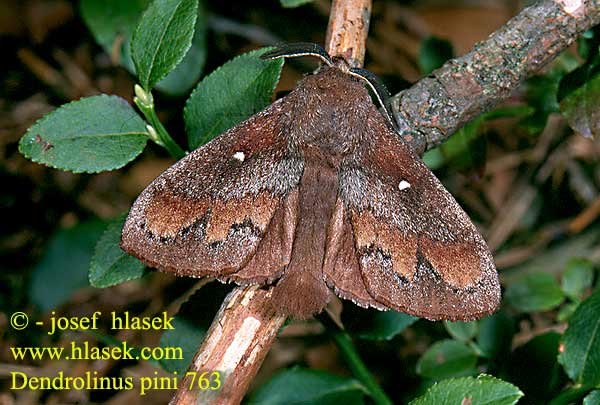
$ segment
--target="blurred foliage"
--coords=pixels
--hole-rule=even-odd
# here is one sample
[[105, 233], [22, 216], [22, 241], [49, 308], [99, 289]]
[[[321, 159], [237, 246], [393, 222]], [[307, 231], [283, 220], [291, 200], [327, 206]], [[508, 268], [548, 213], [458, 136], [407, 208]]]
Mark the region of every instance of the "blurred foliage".
[[451, 59], [454, 55], [452, 44], [446, 40], [433, 37], [429, 37], [422, 41], [419, 51], [418, 61], [421, 72], [425, 75], [429, 75], [432, 71], [441, 67], [447, 60]]
[[352, 405], [360, 405], [364, 403], [365, 388], [356, 380], [327, 373], [322, 371], [302, 369], [297, 366], [288, 370], [284, 370], [273, 376], [271, 380], [259, 389], [251, 398], [249, 402], [253, 404], [333, 404], [342, 403]]
[[39, 306], [42, 311], [48, 311], [61, 304], [71, 296], [74, 291], [88, 284], [86, 273], [80, 270], [89, 267], [94, 248], [102, 234], [105, 224], [101, 221], [94, 219], [74, 226], [67, 229], [62, 229], [55, 233], [50, 240], [42, 258], [32, 273], [29, 293], [31, 302]]
[[[7, 213], [0, 242], [3, 249], [0, 308], [3, 321], [14, 311], [25, 310], [46, 321], [52, 311], [65, 316], [88, 316], [95, 311], [154, 315], [166, 310], [175, 313], [174, 329], [161, 334], [88, 334], [99, 344], [116, 347], [122, 339], [143, 345], [183, 347], [184, 360], [153, 362], [113, 362], [101, 366], [103, 375], [151, 375], [159, 365], [165, 373], [184, 372], [230, 286], [211, 283], [196, 291], [192, 279], [178, 279], [151, 271], [118, 249], [119, 231], [125, 211], [142, 188], [170, 162], [164, 140], [197, 146], [264, 107], [279, 79], [279, 90], [286, 90], [309, 69], [300, 61], [292, 61], [283, 72], [281, 62], [260, 62], [252, 50], [279, 42], [322, 41], [327, 15], [318, 2], [282, 0], [250, 9], [245, 3], [211, 4], [192, 1], [165, 0], [145, 1], [80, 1], [81, 19], [69, 3], [37, 1], [53, 13], [39, 15], [30, 27], [47, 24], [50, 35], [34, 29], [15, 31], [20, 43], [1, 42], [18, 56], [18, 65], [8, 59], [2, 107], [11, 110], [0, 117], [7, 132], [0, 175], [7, 190], [0, 199]], [[334, 332], [315, 321], [287, 324], [248, 397], [251, 403], [361, 403], [380, 400], [358, 374], [353, 376], [337, 355], [348, 352], [339, 342], [347, 341], [360, 363], [374, 375], [393, 403], [435, 404], [492, 403], [564, 404], [580, 401], [586, 404], [598, 403], [600, 378], [598, 262], [600, 199], [600, 146], [576, 134], [592, 137], [598, 133], [598, 82], [600, 30], [589, 30], [578, 41], [577, 54], [567, 50], [550, 67], [531, 78], [508, 101], [468, 123], [445, 144], [427, 153], [424, 157], [481, 228], [495, 255], [504, 289], [503, 307], [497, 314], [469, 323], [430, 322], [399, 313], [365, 310], [345, 301], [338, 320], [345, 330]], [[366, 67], [389, 79], [388, 88], [430, 73], [454, 55], [452, 43], [421, 30], [428, 17], [392, 2], [381, 2], [375, 7]], [[71, 339], [67, 333], [49, 337], [43, 329], [29, 328], [21, 333], [11, 330], [2, 333], [3, 346], [64, 345]], [[124, 392], [82, 392], [81, 402], [128, 402]], [[147, 107], [143, 117], [117, 96], [96, 96], [100, 92], [115, 94], [131, 102], [136, 81], [146, 88], [135, 96]], [[22, 153], [34, 161], [71, 172], [104, 172], [93, 176], [60, 172], [27, 162], [16, 153], [20, 137]], [[53, 391], [37, 395], [31, 403], [60, 403], [65, 392]], [[48, 367], [49, 362], [30, 360], [22, 365]], [[403, 49], [394, 38], [411, 38]], [[2, 362], [15, 363], [3, 350]], [[148, 138], [154, 142], [139, 158]], [[106, 289], [86, 288], [88, 273], [91, 284]], [[155, 403], [168, 401], [153, 392]], [[90, 363], [81, 367], [91, 370], [100, 365]], [[23, 401], [23, 393], [11, 393]]]

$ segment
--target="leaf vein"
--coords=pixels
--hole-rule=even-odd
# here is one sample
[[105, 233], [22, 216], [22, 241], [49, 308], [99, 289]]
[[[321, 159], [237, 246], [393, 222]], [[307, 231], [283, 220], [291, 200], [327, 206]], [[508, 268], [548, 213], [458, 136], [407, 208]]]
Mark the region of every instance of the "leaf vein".
[[584, 357], [583, 366], [582, 364], [581, 372], [578, 379], [581, 380], [585, 370], [586, 364], [590, 356], [589, 355], [590, 349], [591, 351], [592, 344], [596, 338], [596, 334], [600, 325], [600, 319], [598, 319], [595, 326], [585, 352]]

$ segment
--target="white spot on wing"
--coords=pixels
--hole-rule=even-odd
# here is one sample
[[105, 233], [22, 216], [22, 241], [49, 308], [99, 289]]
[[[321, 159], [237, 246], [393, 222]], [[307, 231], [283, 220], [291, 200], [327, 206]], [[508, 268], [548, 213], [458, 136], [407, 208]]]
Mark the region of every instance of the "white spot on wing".
[[237, 151], [233, 156], [233, 158], [241, 162], [243, 162], [245, 160], [245, 156], [244, 152], [240, 151]]
[[399, 183], [398, 187], [400, 191], [407, 189], [411, 187], [411, 185], [408, 181], [404, 180], [403, 180]]

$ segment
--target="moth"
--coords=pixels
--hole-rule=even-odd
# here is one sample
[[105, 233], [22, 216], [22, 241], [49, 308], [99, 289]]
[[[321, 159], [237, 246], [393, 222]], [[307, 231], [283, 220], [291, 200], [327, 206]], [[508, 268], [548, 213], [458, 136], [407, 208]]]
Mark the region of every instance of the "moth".
[[319, 57], [323, 63], [316, 73], [306, 76], [288, 95], [189, 154], [160, 175], [137, 198], [123, 227], [121, 245], [125, 251], [162, 271], [193, 277], [211, 276], [221, 281], [241, 284], [273, 285], [272, 304], [279, 313], [302, 319], [322, 311], [334, 293], [363, 307], [400, 311], [433, 320], [471, 320], [496, 311], [500, 298], [500, 286], [490, 250], [468, 216], [422, 161], [409, 149], [395, 130], [390, 112], [380, 113], [364, 84], [386, 108], [386, 93], [374, 75], [362, 69], [350, 68], [343, 59], [333, 59], [316, 44], [286, 44], [262, 56], [266, 59], [309, 55]]

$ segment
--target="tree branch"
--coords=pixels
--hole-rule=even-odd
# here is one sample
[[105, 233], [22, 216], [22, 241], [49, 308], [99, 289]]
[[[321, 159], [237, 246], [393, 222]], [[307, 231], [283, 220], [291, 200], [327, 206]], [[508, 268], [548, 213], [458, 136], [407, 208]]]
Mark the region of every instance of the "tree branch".
[[[180, 405], [211, 404], [235, 404], [240, 403], [276, 337], [277, 333], [285, 321], [285, 317], [276, 315], [270, 303], [271, 289], [261, 289], [256, 286], [236, 287], [225, 299], [192, 362], [185, 377], [181, 381], [178, 390], [171, 403]], [[205, 371], [210, 379], [211, 372], [219, 372], [220, 389], [214, 391], [209, 389], [202, 390], [198, 385], [199, 377]]]
[[427, 77], [393, 97], [392, 106], [402, 136], [417, 153], [421, 154], [444, 141], [463, 125], [508, 97], [519, 84], [553, 59], [576, 40], [579, 34], [600, 22], [600, 0], [542, 0], [523, 10], [483, 42], [477, 44], [472, 51], [461, 57], [451, 60]]

